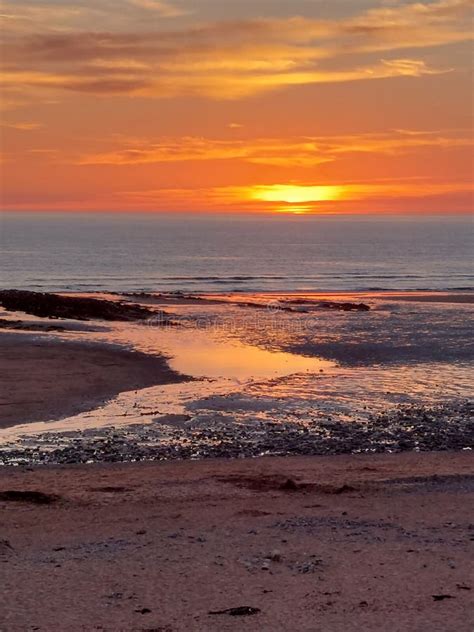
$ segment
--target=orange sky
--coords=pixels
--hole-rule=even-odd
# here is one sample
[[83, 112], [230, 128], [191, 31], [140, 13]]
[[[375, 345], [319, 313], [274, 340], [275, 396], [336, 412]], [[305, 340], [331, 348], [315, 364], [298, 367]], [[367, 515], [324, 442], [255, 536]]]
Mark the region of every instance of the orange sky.
[[436, 0], [421, 2], [387, 0], [165, 0], [5, 0], [0, 3], [2, 26], [2, 207], [15, 210], [111, 210], [328, 213], [341, 212], [469, 212], [472, 208], [472, 131], [471, 50], [472, 0]]

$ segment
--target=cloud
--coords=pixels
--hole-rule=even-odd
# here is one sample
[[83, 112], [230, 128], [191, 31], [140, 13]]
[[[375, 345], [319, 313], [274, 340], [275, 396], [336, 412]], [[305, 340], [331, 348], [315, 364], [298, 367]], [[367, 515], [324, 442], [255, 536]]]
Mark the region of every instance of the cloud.
[[153, 0], [127, 0], [131, 5], [155, 12], [157, 12], [161, 16], [167, 18], [179, 17], [187, 14], [190, 12], [179, 8], [167, 1]]
[[157, 98], [169, 98], [187, 95], [232, 100], [254, 95], [285, 87], [332, 83], [339, 83], [399, 77], [420, 77], [426, 75], [446, 74], [452, 69], [430, 67], [422, 60], [381, 60], [379, 63], [335, 70], [302, 70], [291, 72], [253, 73], [180, 73], [164, 72], [156, 77], [153, 73], [121, 66], [119, 61], [116, 68], [108, 66], [92, 65], [80, 67], [72, 74], [4, 70], [3, 75], [4, 86], [21, 88], [44, 87], [103, 95], [112, 94], [125, 94]]
[[336, 160], [344, 155], [359, 154], [390, 155], [399, 155], [426, 148], [441, 149], [449, 149], [459, 147], [471, 147], [474, 142], [468, 130], [450, 131], [444, 132], [395, 130], [387, 133], [334, 136], [326, 136], [291, 138], [259, 138], [248, 140], [228, 140], [193, 137], [162, 138], [154, 142], [134, 139], [122, 141], [122, 146], [111, 151], [83, 155], [77, 162], [83, 165], [112, 165], [121, 166], [138, 164], [169, 163], [196, 161], [235, 160], [249, 163], [285, 167], [311, 167]]
[[[231, 186], [192, 188], [166, 188], [143, 190], [120, 191], [115, 194], [117, 208], [140, 208], [146, 210], [158, 210], [162, 209], [187, 212], [191, 209], [209, 211], [217, 209], [221, 212], [292, 212], [296, 211], [309, 212], [317, 212], [329, 206], [331, 211], [355, 209], [355, 205], [359, 202], [366, 205], [374, 202], [378, 214], [385, 208], [390, 209], [394, 202], [403, 204], [403, 200], [442, 199], [447, 196], [463, 198], [463, 205], [474, 190], [473, 184], [461, 182], [448, 182], [440, 183], [427, 180], [418, 180], [416, 186], [410, 180], [404, 181], [393, 180], [381, 182], [341, 182], [328, 186], [311, 183], [306, 183], [290, 186], [284, 183], [276, 183], [269, 185]], [[364, 206], [365, 213], [371, 207]]]
[[[127, 19], [117, 22], [121, 10], [113, 10], [108, 0], [100, 0], [92, 5], [63, 6], [60, 22], [53, 27], [44, 26], [39, 29], [35, 21], [23, 16], [22, 29], [12, 27], [20, 19], [12, 13], [5, 21], [4, 68], [7, 82], [23, 89], [30, 85], [100, 94], [128, 94], [162, 98], [183, 95], [194, 95], [220, 99], [234, 99], [292, 86], [404, 77], [416, 78], [451, 71], [451, 66], [440, 67], [415, 54], [415, 50], [465, 41], [471, 38], [469, 16], [472, 0], [445, 0], [380, 7], [355, 16], [321, 20], [302, 17], [225, 21], [168, 29], [163, 20], [154, 21], [153, 16], [178, 16], [182, 10], [173, 3], [148, 0], [120, 0], [120, 9], [124, 8]], [[108, 31], [92, 30], [90, 12], [103, 10], [109, 6], [110, 24]], [[54, 20], [55, 11], [51, 8], [43, 12]], [[143, 11], [151, 15], [150, 20], [143, 20]], [[126, 25], [135, 25], [135, 30], [123, 30]], [[408, 55], [399, 52], [409, 49]]]
[[474, 185], [456, 182], [418, 182], [415, 187], [412, 182], [395, 182], [373, 183], [340, 183], [336, 185], [324, 186], [309, 184], [297, 185], [293, 186], [284, 184], [260, 185], [249, 187], [232, 187], [236, 195], [247, 196], [260, 201], [281, 202], [291, 203], [294, 195], [294, 203], [318, 202], [321, 198], [321, 190], [328, 189], [330, 193], [326, 193], [328, 200], [332, 197], [347, 200], [353, 200], [401, 196], [414, 197], [422, 197], [464, 191], [474, 191]]
[[151, 23], [179, 18], [193, 12], [179, 7], [170, 0], [42, 0], [38, 3], [34, 0], [0, 0], [0, 21], [3, 27], [12, 33], [21, 34], [27, 34], [32, 32], [53, 33], [66, 33], [94, 31], [98, 25], [103, 25], [96, 30], [101, 30], [105, 27], [109, 32], [127, 32], [131, 29], [142, 29], [145, 24], [148, 30]]
[[278, 166], [313, 166], [333, 159], [318, 153], [316, 145], [309, 139], [258, 139], [250, 141], [232, 141], [190, 137], [179, 137], [177, 138], [165, 138], [156, 143], [132, 143], [121, 149], [105, 153], [93, 154], [82, 157], [78, 162], [83, 165], [100, 164], [116, 165], [120, 166], [135, 164], [222, 160], [240, 160], [245, 162]]
[[0, 126], [6, 128], [13, 129], [21, 131], [34, 131], [42, 128], [45, 126], [41, 123], [37, 122], [5, 122], [0, 123]]

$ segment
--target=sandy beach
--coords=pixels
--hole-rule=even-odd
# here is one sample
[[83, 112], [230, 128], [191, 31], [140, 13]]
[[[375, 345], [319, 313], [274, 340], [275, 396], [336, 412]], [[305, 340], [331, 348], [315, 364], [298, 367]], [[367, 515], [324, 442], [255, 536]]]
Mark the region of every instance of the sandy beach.
[[[468, 632], [474, 586], [470, 562], [474, 473], [468, 326], [471, 297], [419, 295], [417, 302], [395, 295], [353, 293], [304, 296], [199, 297], [175, 295], [87, 296], [32, 301], [22, 295], [22, 309], [3, 310], [4, 330], [0, 335], [0, 368], [4, 377], [1, 396], [0, 473], [0, 554], [4, 575], [0, 625], [2, 630], [55, 630], [272, 631], [423, 630]], [[166, 321], [156, 319], [153, 310], [166, 305]], [[55, 309], [54, 319], [37, 310]], [[68, 308], [67, 317], [57, 317], [57, 310]], [[128, 321], [135, 312], [143, 322]]]
[[0, 137], [0, 632], [474, 632], [474, 338], [472, 54], [472, 0], [0, 0], [2, 93]]
[[25, 464], [247, 456], [329, 454], [415, 450], [452, 450], [473, 446], [471, 361], [474, 354], [470, 332], [472, 293], [413, 293], [406, 302], [407, 293], [353, 293], [192, 295], [183, 293], [67, 294], [59, 295], [9, 291], [0, 293], [2, 328], [0, 335], [0, 367], [3, 377], [0, 399], [0, 463]]
[[92, 630], [231, 631], [346, 630], [388, 631], [424, 630], [470, 632], [474, 589], [470, 553], [474, 536], [471, 511], [474, 474], [472, 452], [294, 458], [264, 458], [251, 460], [99, 465], [77, 467], [5, 468], [0, 471], [0, 503], [3, 511], [0, 550], [4, 575], [2, 591], [2, 628], [6, 630]]
[[170, 369], [163, 358], [124, 350], [110, 346], [42, 340], [26, 335], [18, 336], [2, 333], [0, 337], [0, 371], [2, 375], [2, 387], [0, 395], [0, 429], [22, 422], [54, 420], [94, 409], [122, 391], [139, 389], [158, 384], [168, 384], [184, 379]]

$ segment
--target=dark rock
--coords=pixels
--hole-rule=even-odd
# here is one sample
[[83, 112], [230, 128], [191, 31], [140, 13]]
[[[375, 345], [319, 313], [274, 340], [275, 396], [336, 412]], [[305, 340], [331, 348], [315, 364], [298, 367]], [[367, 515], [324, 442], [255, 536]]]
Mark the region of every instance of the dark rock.
[[24, 321], [18, 320], [14, 320], [0, 319], [0, 329], [9, 329], [29, 331], [64, 331], [67, 329], [65, 327], [58, 325], [45, 325], [42, 323], [28, 323]]
[[59, 500], [58, 496], [37, 491], [10, 490], [0, 491], [0, 501], [9, 502], [21, 502], [39, 504], [50, 504]]
[[349, 485], [345, 484], [341, 486], [334, 489], [333, 493], [337, 495], [337, 494], [341, 494], [349, 492], [356, 491], [356, 489]]
[[323, 301], [316, 306], [319, 308], [324, 309], [328, 309], [346, 311], [369, 311], [370, 307], [363, 303], [337, 302], [327, 302]]
[[5, 539], [1, 539], [3, 540], [0, 540], [0, 554], [13, 552], [14, 550], [9, 540]]
[[299, 489], [299, 485], [293, 480], [291, 479], [287, 479], [284, 483], [280, 485], [280, 489], [284, 491], [295, 491]]
[[114, 321], [148, 320], [153, 318], [155, 322], [169, 323], [169, 319], [164, 312], [158, 312], [138, 305], [93, 298], [63, 296], [56, 294], [35, 292], [19, 290], [2, 290], [0, 294], [0, 304], [6, 309], [12, 311], [20, 311], [40, 317], [55, 318], [66, 318], [80, 320], [96, 319]]
[[240, 616], [248, 616], [257, 614], [261, 612], [260, 608], [256, 608], [247, 606], [241, 606], [239, 607], [229, 608], [224, 610], [216, 611], [211, 611], [207, 614], [212, 615], [219, 615]]

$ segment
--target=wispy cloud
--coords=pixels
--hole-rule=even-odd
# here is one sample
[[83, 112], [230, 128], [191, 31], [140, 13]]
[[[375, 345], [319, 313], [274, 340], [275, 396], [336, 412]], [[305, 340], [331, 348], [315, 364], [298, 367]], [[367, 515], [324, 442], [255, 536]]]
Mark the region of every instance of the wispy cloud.
[[138, 164], [198, 161], [234, 160], [257, 164], [285, 167], [311, 167], [336, 160], [343, 155], [363, 153], [381, 155], [399, 155], [425, 148], [444, 149], [473, 146], [474, 142], [468, 130], [452, 131], [423, 131], [395, 130], [387, 133], [293, 138], [257, 138], [246, 140], [228, 140], [194, 137], [163, 138], [156, 141], [133, 139], [121, 141], [121, 147], [106, 152], [86, 154], [77, 161], [81, 165], [115, 165], [120, 166]]
[[313, 84], [338, 83], [400, 77], [421, 77], [425, 75], [435, 75], [450, 72], [449, 68], [429, 67], [424, 60], [381, 60], [379, 63], [335, 70], [300, 70], [291, 72], [253, 73], [210, 72], [205, 74], [193, 73], [172, 73], [165, 63], [157, 77], [153, 71], [140, 70], [119, 62], [115, 68], [109, 65], [94, 64], [79, 68], [73, 73], [20, 70], [5, 70], [3, 74], [4, 87], [25, 87], [48, 88], [103, 95], [126, 94], [145, 97], [168, 98], [185, 95], [204, 96], [216, 99], [237, 99], [280, 88]]
[[[451, 71], [451, 66], [430, 63], [415, 51], [468, 40], [471, 36], [469, 13], [472, 8], [472, 0], [440, 0], [375, 8], [359, 15], [329, 20], [320, 20], [302, 17], [217, 22], [170, 30], [166, 28], [166, 20], [137, 22], [134, 31], [87, 28], [87, 12], [110, 7], [109, 0], [98, 0], [93, 6], [82, 3], [62, 7], [61, 19], [54, 28], [43, 27], [39, 33], [36, 22], [28, 20], [27, 6], [22, 2], [23, 14], [16, 14], [13, 3], [7, 3], [4, 31], [8, 45], [4, 50], [5, 79], [8, 85], [23, 88], [30, 86], [102, 94], [131, 94], [157, 98], [184, 95], [197, 95], [219, 99], [244, 97], [271, 90], [303, 85], [403, 77], [419, 77]], [[179, 17], [184, 10], [175, 3], [150, 0], [127, 0], [128, 10], [159, 15], [163, 17]], [[110, 13], [114, 26], [116, 10]], [[55, 16], [51, 7], [45, 14]], [[122, 27], [133, 22], [120, 22]], [[80, 18], [79, 26], [71, 27]], [[18, 30], [18, 19], [23, 27]]]
[[37, 122], [9, 122], [5, 121], [1, 123], [0, 122], [0, 126], [6, 128], [13, 129], [21, 131], [34, 131], [42, 128], [45, 126], [41, 123]]
[[187, 15], [189, 11], [180, 8], [170, 2], [161, 0], [127, 0], [131, 5], [151, 11], [156, 12], [163, 17], [179, 17], [183, 15]]
[[0, 22], [10, 33], [25, 34], [29, 32], [44, 33], [73, 32], [83, 32], [99, 30], [109, 32], [127, 32], [131, 29], [150, 28], [150, 24], [161, 18], [165, 21], [191, 14], [192, 10], [183, 8], [171, 0], [42, 0], [38, 2], [34, 0], [0, 0]]

